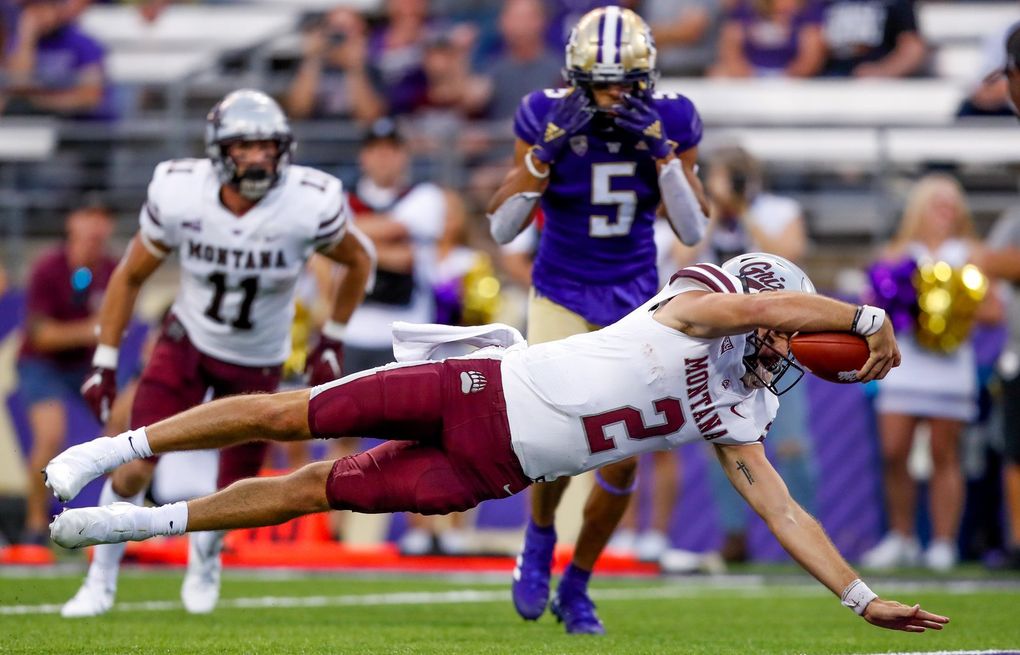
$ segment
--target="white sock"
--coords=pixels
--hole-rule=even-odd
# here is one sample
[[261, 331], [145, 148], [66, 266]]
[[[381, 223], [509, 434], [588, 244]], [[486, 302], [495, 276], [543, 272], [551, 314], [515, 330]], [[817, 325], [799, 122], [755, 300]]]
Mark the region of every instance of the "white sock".
[[[101, 581], [107, 587], [116, 589], [119, 568], [126, 546], [124, 542], [114, 544], [103, 544], [95, 546], [93, 550], [93, 559], [89, 567], [87, 577]], [[129, 502], [139, 506], [143, 503], [144, 491], [130, 497], [122, 497], [113, 490], [111, 478], [107, 478], [100, 494], [98, 505], [103, 506], [118, 502]]]
[[[202, 558], [207, 559], [214, 556], [217, 556], [222, 549], [223, 541], [226, 531], [213, 530], [215, 531], [207, 531], [193, 532], [189, 534], [189, 539]], [[198, 562], [192, 562], [189, 555], [188, 565], [191, 566]]]
[[150, 522], [149, 531], [154, 535], [180, 535], [185, 533], [187, 529], [188, 513], [187, 502], [182, 501], [149, 509], [146, 513], [147, 518]]
[[122, 463], [152, 456], [152, 452], [144, 427], [135, 430], [131, 430], [111, 438], [113, 447]]

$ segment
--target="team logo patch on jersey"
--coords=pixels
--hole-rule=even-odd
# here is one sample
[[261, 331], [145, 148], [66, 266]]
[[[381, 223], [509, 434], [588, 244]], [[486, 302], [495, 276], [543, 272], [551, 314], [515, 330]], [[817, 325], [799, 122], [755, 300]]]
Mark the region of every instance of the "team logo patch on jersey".
[[615, 154], [620, 153], [621, 143], [617, 142], [607, 142], [607, 148], [610, 153]]
[[462, 393], [466, 395], [473, 393], [477, 393], [481, 391], [486, 387], [487, 381], [485, 377], [481, 372], [475, 371], [463, 371], [460, 375]]
[[544, 141], [549, 142], [558, 138], [565, 134], [563, 129], [551, 122], [549, 122], [546, 127], [544, 137]]
[[725, 336], [722, 341], [720, 352], [720, 356], [733, 349], [734, 347], [731, 340], [729, 336]]
[[588, 152], [588, 141], [586, 135], [578, 135], [571, 138], [569, 142], [572, 150], [577, 156], [583, 157]]

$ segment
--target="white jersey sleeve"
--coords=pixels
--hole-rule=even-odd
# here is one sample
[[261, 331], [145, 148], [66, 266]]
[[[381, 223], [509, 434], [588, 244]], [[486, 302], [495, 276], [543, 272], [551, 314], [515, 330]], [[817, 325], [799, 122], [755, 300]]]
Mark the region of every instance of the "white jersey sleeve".
[[301, 191], [302, 203], [301, 211], [308, 211], [315, 220], [308, 223], [314, 228], [311, 238], [311, 246], [317, 251], [327, 251], [342, 240], [346, 233], [352, 213], [341, 183], [337, 178], [317, 170], [303, 167], [294, 167], [290, 173], [297, 177], [296, 188]]
[[181, 225], [189, 213], [194, 213], [193, 199], [197, 197], [196, 184], [201, 184], [203, 176], [209, 167], [208, 161], [199, 159], [180, 159], [161, 162], [155, 169], [148, 188], [146, 201], [140, 212], [139, 218], [140, 232], [143, 238], [150, 242], [160, 244], [175, 251], [180, 246], [182, 238]]

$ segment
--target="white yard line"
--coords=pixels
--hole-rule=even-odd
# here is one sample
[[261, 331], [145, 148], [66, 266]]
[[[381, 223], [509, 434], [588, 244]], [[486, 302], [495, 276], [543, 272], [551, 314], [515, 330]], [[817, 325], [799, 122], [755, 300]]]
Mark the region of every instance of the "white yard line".
[[[222, 599], [217, 606], [222, 609], [297, 608], [351, 606], [379, 606], [505, 602], [509, 599], [509, 590], [463, 589], [458, 590], [431, 592], [402, 592], [324, 596], [264, 596]], [[714, 592], [745, 597], [773, 596], [780, 590], [784, 596], [810, 597], [827, 595], [828, 591], [816, 585], [766, 585], [760, 580], [750, 576], [737, 579], [700, 580], [696, 585], [674, 584], [642, 589], [596, 589], [591, 593], [595, 599], [610, 601], [625, 601], [695, 597]], [[141, 601], [115, 604], [114, 612], [155, 612], [179, 610], [183, 607], [178, 601]], [[16, 615], [58, 614], [61, 604], [39, 604], [35, 605], [0, 605], [0, 616]], [[899, 590], [936, 589], [943, 593], [966, 594], [981, 588], [971, 583], [945, 583], [938, 585], [895, 585]]]

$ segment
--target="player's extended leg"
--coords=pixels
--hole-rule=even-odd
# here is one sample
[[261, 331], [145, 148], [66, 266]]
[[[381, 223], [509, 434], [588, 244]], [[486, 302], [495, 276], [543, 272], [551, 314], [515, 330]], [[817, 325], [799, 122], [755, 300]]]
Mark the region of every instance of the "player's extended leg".
[[51, 537], [60, 545], [71, 548], [97, 544], [109, 544], [201, 531], [256, 527], [278, 524], [299, 516], [329, 509], [326, 486], [332, 467], [332, 462], [316, 462], [285, 476], [241, 480], [225, 489], [203, 498], [151, 508], [140, 507], [127, 503], [117, 503], [108, 506], [68, 510], [57, 517], [51, 525]]
[[605, 547], [626, 509], [633, 491], [637, 462], [637, 458], [630, 458], [602, 467], [596, 473], [596, 484], [592, 488], [585, 506], [582, 527], [576, 545], [573, 560], [564, 573], [550, 607], [555, 616], [565, 623], [567, 632], [573, 634], [604, 634], [605, 629], [595, 612], [595, 607], [588, 595], [587, 586], [596, 561]]
[[311, 438], [307, 422], [308, 390], [300, 390], [271, 395], [255, 395], [231, 397], [198, 406], [148, 427], [123, 433], [114, 437], [101, 437], [68, 449], [53, 459], [45, 468], [47, 484], [60, 500], [73, 499], [87, 483], [127, 462], [172, 451], [220, 448], [246, 442], [254, 438], [282, 441], [301, 440]]

